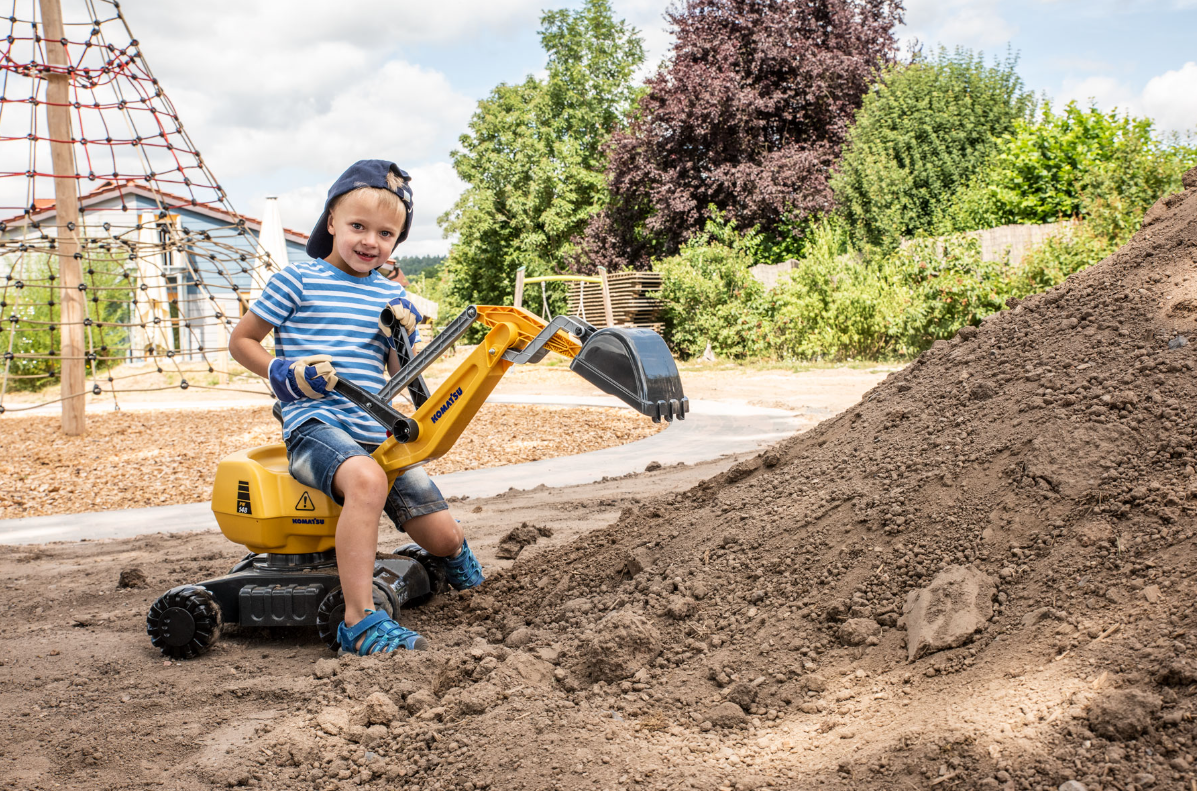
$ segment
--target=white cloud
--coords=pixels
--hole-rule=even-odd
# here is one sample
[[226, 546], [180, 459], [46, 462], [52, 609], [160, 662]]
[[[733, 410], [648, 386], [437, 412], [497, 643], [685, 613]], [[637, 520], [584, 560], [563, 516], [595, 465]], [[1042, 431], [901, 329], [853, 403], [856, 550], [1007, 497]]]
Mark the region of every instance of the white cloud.
[[415, 224], [404, 251], [443, 252], [448, 248], [434, 219], [454, 202], [463, 186], [445, 160], [474, 109], [476, 100], [458, 92], [442, 72], [410, 62], [403, 53], [416, 47], [468, 45], [473, 38], [500, 38], [536, 27], [541, 0], [463, 0], [404, 9], [387, 0], [348, 0], [334, 5], [320, 0], [210, 0], [202, 5], [178, 0], [157, 0], [151, 3], [125, 4], [125, 12], [147, 58], [213, 173], [230, 187], [233, 205], [251, 215], [260, 213], [265, 195], [277, 194], [285, 227], [307, 232], [320, 213], [328, 185], [349, 163], [362, 158], [390, 158], [412, 173], [417, 203]]
[[334, 175], [353, 160], [371, 157], [391, 158], [405, 167], [443, 153], [465, 126], [475, 105], [471, 99], [456, 92], [442, 74], [400, 61], [390, 61], [337, 94], [324, 110], [278, 119], [285, 123], [248, 125], [227, 123], [211, 129], [206, 137], [217, 153], [208, 158], [236, 173], [256, 172], [267, 173], [301, 165], [305, 170]]
[[1134, 90], [1128, 83], [1109, 76], [1097, 75], [1080, 79], [1067, 77], [1062, 84], [1062, 90], [1052, 100], [1056, 111], [1071, 101], [1076, 101], [1079, 106], [1086, 109], [1091, 103], [1106, 111], [1117, 109], [1132, 113], [1138, 102]]
[[1124, 80], [1102, 75], [1091, 76], [1083, 79], [1066, 79], [1057, 97], [1057, 105], [1061, 106], [1071, 100], [1075, 100], [1083, 107], [1093, 103], [1107, 112], [1114, 109], [1134, 115], [1151, 117], [1155, 122], [1156, 129], [1163, 132], [1180, 132], [1197, 131], [1197, 62], [1189, 61], [1180, 68], [1152, 77], [1140, 91]]
[[1001, 13], [1003, 6], [998, 0], [909, 0], [906, 4], [905, 23], [899, 30], [899, 40], [906, 46], [916, 39], [926, 47], [934, 47], [942, 44], [949, 47], [962, 46], [976, 48], [991, 48], [1005, 46], [1015, 35], [1019, 29], [1007, 21]]
[[1197, 131], [1197, 62], [1189, 61], [1179, 69], [1170, 71], [1152, 78], [1144, 88], [1141, 101], [1144, 108], [1149, 115], [1154, 118], [1161, 129], [1184, 132], [1189, 131]]

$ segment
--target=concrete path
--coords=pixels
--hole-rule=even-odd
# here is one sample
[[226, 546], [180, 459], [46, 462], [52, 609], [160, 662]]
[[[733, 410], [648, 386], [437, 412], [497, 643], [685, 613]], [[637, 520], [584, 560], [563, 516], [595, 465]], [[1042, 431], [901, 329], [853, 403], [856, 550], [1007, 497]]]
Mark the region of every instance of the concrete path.
[[[665, 465], [705, 461], [727, 454], [751, 452], [774, 443], [831, 415], [831, 410], [808, 410], [804, 413], [710, 401], [694, 401], [685, 421], [676, 421], [660, 433], [633, 443], [588, 453], [521, 464], [446, 474], [434, 478], [445, 496], [489, 497], [512, 488], [531, 489], [543, 484], [552, 487], [582, 484], [642, 471], [652, 461]], [[147, 533], [218, 530], [208, 502], [125, 510], [0, 520], [0, 544], [22, 544], [128, 537]], [[496, 403], [628, 408], [613, 397], [494, 395], [488, 401]]]

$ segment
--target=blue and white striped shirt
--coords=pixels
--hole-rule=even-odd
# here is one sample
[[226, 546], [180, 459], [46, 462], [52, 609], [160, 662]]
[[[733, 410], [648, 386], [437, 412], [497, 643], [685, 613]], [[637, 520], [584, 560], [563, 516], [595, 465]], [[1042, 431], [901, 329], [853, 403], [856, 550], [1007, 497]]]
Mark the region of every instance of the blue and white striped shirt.
[[[274, 274], [250, 310], [274, 327], [276, 356], [296, 359], [319, 354], [330, 355], [337, 375], [373, 392], [379, 392], [387, 380], [386, 362], [390, 347], [378, 326], [379, 313], [390, 300], [407, 295], [404, 288], [374, 272], [360, 278], [346, 274], [323, 260], [294, 264]], [[284, 438], [307, 420], [314, 419], [343, 430], [361, 444], [379, 444], [386, 439], [386, 430], [362, 410], [339, 393], [334, 392], [320, 400], [304, 398], [282, 405]]]

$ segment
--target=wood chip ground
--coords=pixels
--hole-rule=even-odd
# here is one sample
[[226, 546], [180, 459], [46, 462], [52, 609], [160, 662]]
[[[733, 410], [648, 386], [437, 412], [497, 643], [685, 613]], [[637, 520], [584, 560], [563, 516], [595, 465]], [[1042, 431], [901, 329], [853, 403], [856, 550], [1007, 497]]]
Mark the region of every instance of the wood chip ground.
[[[22, 417], [0, 419], [0, 519], [190, 503], [209, 500], [217, 462], [236, 450], [279, 441], [279, 428], [267, 407], [189, 411], [138, 411], [88, 415], [88, 435], [68, 438], [60, 432], [58, 417]], [[519, 463], [576, 454], [624, 444], [652, 435], [664, 427], [628, 410], [485, 404], [455, 447], [443, 458], [427, 465], [433, 475]]]

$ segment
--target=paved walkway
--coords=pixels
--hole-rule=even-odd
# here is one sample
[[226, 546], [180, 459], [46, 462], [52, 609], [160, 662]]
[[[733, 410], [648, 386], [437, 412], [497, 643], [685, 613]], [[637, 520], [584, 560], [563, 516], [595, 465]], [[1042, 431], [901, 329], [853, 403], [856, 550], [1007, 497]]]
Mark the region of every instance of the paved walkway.
[[[512, 488], [530, 489], [542, 484], [551, 487], [576, 485], [641, 471], [653, 460], [663, 465], [703, 462], [727, 454], [751, 452], [774, 443], [831, 415], [831, 410], [809, 410], [804, 413], [710, 401], [695, 401], [687, 418], [644, 440], [588, 453], [514, 465], [453, 473], [434, 478], [445, 496], [489, 497]], [[23, 544], [128, 537], [146, 533], [199, 531], [219, 529], [207, 502], [159, 507], [6, 520], [0, 520], [0, 544]], [[613, 397], [531, 396], [495, 396], [488, 400], [494, 403], [610, 407], [627, 407]], [[242, 406], [239, 402], [220, 403], [220, 406]], [[146, 408], [170, 408], [155, 404]]]

